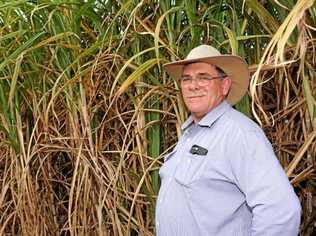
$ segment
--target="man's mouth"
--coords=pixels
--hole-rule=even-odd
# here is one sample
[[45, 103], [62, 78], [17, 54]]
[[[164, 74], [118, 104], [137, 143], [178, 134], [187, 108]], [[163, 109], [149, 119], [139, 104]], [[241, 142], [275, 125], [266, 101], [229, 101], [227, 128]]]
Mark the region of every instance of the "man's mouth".
[[200, 95], [193, 95], [187, 96], [188, 99], [199, 98], [205, 96], [202, 94]]

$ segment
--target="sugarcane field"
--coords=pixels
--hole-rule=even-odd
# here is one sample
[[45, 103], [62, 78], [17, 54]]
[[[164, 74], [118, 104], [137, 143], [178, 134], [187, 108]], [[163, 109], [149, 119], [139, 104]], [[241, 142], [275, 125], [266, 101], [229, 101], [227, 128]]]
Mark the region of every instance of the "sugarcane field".
[[[289, 235], [312, 236], [316, 233], [316, 0], [311, 0], [102, 0], [0, 0], [0, 235], [43, 236], [47, 235], [152, 236], [172, 236]], [[220, 75], [196, 73], [206, 67]], [[292, 207], [288, 202], [294, 203], [296, 217], [287, 211]], [[234, 131], [230, 130], [232, 121], [239, 122]], [[216, 91], [221, 94], [216, 97], [205, 91]], [[239, 84], [238, 76], [245, 77], [244, 84]], [[243, 92], [232, 94], [239, 87], [243, 87]], [[224, 165], [228, 165], [230, 170], [219, 170]], [[206, 125], [206, 115], [213, 122]], [[231, 109], [228, 116], [223, 109]], [[240, 206], [228, 208], [236, 202]], [[186, 163], [187, 155], [193, 160]], [[221, 150], [225, 153], [220, 160]]]

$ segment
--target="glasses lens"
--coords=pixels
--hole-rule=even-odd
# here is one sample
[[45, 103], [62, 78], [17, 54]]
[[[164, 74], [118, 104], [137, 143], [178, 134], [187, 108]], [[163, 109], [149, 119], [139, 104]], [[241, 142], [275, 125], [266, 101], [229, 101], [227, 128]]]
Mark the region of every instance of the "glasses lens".
[[200, 85], [200, 86], [207, 85], [211, 80], [223, 78], [221, 76], [217, 76], [217, 77], [209, 75], [204, 75], [202, 76], [196, 76], [193, 80], [193, 77], [188, 76], [184, 76], [180, 78], [180, 82], [181, 81], [183, 85], [188, 85], [192, 83], [193, 83], [193, 81]]

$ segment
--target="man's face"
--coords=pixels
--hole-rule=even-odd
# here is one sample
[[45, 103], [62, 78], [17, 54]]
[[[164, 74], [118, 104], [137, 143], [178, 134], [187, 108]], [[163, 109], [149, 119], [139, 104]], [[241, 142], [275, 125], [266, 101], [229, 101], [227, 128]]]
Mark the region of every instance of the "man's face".
[[191, 113], [195, 122], [197, 122], [203, 118], [206, 114], [218, 105], [224, 100], [230, 89], [231, 81], [228, 77], [224, 78], [219, 78], [219, 73], [213, 65], [207, 63], [199, 62], [186, 65], [183, 70], [182, 78], [180, 83], [181, 85], [181, 90], [184, 101], [188, 109]]

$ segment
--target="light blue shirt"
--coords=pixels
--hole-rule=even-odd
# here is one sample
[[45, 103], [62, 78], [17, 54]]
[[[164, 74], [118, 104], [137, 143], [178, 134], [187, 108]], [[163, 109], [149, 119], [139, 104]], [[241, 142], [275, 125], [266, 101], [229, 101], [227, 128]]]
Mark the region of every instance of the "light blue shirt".
[[[165, 156], [165, 161], [159, 172], [161, 184], [156, 207], [156, 230], [158, 236], [234, 236], [294, 236], [298, 235], [300, 221], [301, 207], [298, 199], [284, 171], [276, 157], [270, 143], [259, 126], [241, 113], [232, 108], [225, 100], [217, 107], [207, 114], [198, 124], [194, 124], [191, 116], [183, 125], [184, 133], [171, 153]], [[192, 145], [197, 145], [208, 150], [206, 155], [190, 154]]]

